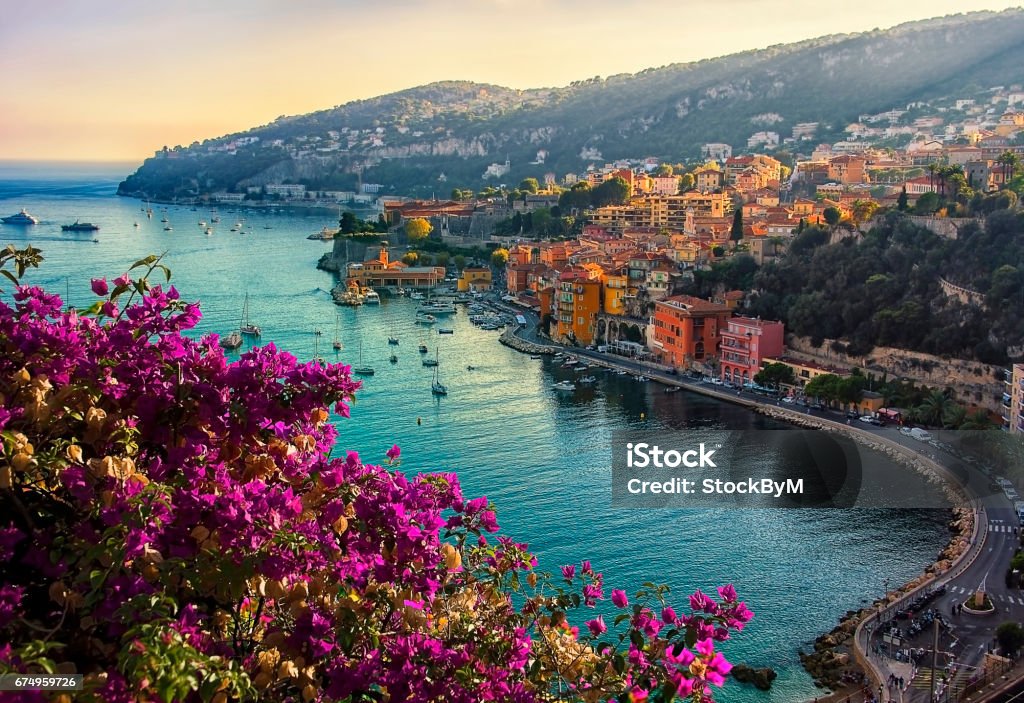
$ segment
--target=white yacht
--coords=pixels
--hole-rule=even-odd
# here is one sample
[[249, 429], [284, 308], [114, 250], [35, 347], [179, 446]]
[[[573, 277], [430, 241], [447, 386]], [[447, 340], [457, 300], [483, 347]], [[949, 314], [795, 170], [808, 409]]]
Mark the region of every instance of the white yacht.
[[33, 225], [38, 224], [39, 220], [34, 216], [30, 214], [27, 210], [23, 208], [17, 214], [1, 218], [4, 224], [27, 225]]
[[371, 289], [367, 289], [364, 294], [364, 304], [371, 305], [380, 305], [381, 302], [379, 294], [375, 291]]

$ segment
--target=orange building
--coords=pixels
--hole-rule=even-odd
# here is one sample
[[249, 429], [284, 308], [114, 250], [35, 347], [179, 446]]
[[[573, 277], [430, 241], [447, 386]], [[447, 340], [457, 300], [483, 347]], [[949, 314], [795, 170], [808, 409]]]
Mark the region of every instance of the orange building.
[[688, 368], [695, 363], [705, 363], [716, 355], [721, 337], [721, 331], [725, 328], [732, 313], [729, 307], [691, 296], [682, 295], [655, 302], [653, 347], [664, 362], [676, 367]]
[[556, 339], [584, 344], [590, 344], [593, 340], [596, 328], [596, 317], [601, 311], [601, 280], [588, 277], [591, 272], [581, 269], [569, 269], [561, 274], [557, 292]]

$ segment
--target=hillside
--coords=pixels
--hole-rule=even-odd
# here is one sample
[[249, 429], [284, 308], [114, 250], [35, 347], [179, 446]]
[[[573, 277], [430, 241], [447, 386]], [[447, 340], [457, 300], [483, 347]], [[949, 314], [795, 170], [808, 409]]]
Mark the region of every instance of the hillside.
[[[1024, 64], [1024, 9], [975, 13], [915, 22], [884, 30], [827, 37], [702, 61], [577, 82], [565, 87], [522, 91], [465, 82], [441, 82], [300, 116], [282, 117], [271, 124], [174, 150], [172, 158], [151, 158], [121, 185], [122, 194], [167, 198], [276, 182], [301, 182], [324, 189], [350, 190], [361, 182], [382, 183], [389, 192], [410, 193], [483, 186], [482, 174], [489, 163], [510, 161], [512, 170], [500, 179], [512, 183], [525, 176], [583, 170], [590, 162], [649, 156], [672, 162], [698, 157], [702, 142], [725, 142], [740, 150], [753, 132], [769, 129], [786, 136], [798, 122], [820, 122], [818, 139], [835, 138], [861, 114], [878, 112], [920, 101], [982, 97], [990, 87], [1020, 81], [1019, 66]], [[223, 151], [231, 142], [258, 140]]]

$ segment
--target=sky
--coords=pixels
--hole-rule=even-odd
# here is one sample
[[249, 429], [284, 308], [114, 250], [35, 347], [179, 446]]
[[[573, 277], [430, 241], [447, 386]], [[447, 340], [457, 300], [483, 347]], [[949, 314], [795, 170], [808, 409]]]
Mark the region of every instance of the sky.
[[885, 28], [908, 21], [975, 10], [999, 10], [1021, 4], [965, 0], [861, 0], [856, 3], [821, 3], [817, 0], [443, 0], [171, 0], [0, 0], [0, 160], [140, 161], [164, 145], [186, 144], [264, 124], [281, 115], [300, 114], [439, 80], [470, 80], [519, 88], [565, 85], [572, 81], [712, 57], [830, 34]]

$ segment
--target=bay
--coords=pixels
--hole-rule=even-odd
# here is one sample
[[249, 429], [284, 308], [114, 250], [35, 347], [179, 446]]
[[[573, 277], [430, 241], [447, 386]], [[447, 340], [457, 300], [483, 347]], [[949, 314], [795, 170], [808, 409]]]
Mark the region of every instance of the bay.
[[[657, 384], [639, 384], [626, 377], [600, 373], [596, 386], [561, 395], [549, 387], [568, 372], [500, 346], [497, 335], [470, 325], [464, 311], [444, 321], [455, 333], [442, 336], [413, 322], [413, 301], [398, 299], [356, 309], [335, 307], [328, 292], [337, 279], [314, 265], [331, 243], [306, 240], [307, 235], [336, 224], [337, 212], [293, 210], [270, 212], [220, 206], [220, 222], [209, 237], [198, 223], [212, 219], [210, 209], [166, 205], [169, 232], [161, 221], [166, 207], [153, 204], [153, 219], [147, 218], [143, 203], [113, 195], [124, 167], [0, 164], [0, 216], [26, 208], [42, 220], [34, 227], [0, 225], [0, 245], [30, 243], [42, 249], [47, 261], [27, 278], [83, 307], [93, 302], [89, 278], [118, 276], [137, 258], [161, 252], [183, 297], [201, 302], [204, 316], [195, 334], [226, 333], [238, 327], [245, 293], [250, 295], [250, 318], [263, 328], [262, 339], [307, 360], [317, 344], [326, 360], [348, 363], [374, 365], [377, 375], [365, 379], [350, 420], [339, 422], [339, 451], [357, 450], [365, 461], [380, 462], [392, 443], [402, 446], [402, 471], [457, 470], [467, 496], [485, 495], [497, 504], [503, 532], [531, 545], [546, 571], [587, 558], [605, 575], [607, 586], [634, 589], [647, 580], [668, 583], [677, 596], [731, 582], [756, 614], [753, 622], [726, 650], [731, 661], [774, 667], [780, 675], [767, 694], [730, 681], [717, 698], [742, 703], [808, 700], [820, 694], [798, 664], [797, 649], [833, 627], [838, 617], [882, 594], [884, 581], [895, 585], [916, 576], [946, 544], [945, 513], [938, 511], [826, 510], [614, 510], [610, 500], [611, 433], [624, 430], [776, 429], [783, 426], [733, 405], [685, 392], [665, 395]], [[442, 379], [449, 387], [449, 396], [437, 399], [430, 392], [432, 369], [423, 366], [415, 347], [423, 341], [440, 358]], [[59, 226], [79, 219], [100, 225], [97, 233], [62, 233]], [[389, 335], [399, 336], [398, 364], [389, 364]], [[337, 324], [344, 349], [337, 353], [330, 348]], [[243, 233], [228, 231], [241, 220]]]

